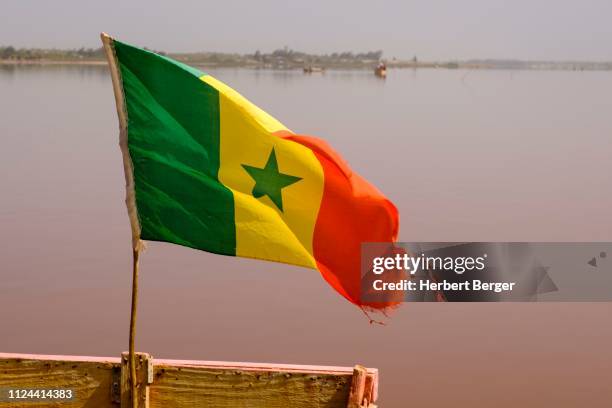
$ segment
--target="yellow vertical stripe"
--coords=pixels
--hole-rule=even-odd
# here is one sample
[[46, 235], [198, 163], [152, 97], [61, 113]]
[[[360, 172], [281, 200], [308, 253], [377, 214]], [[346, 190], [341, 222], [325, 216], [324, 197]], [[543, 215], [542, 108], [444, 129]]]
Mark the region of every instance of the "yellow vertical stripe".
[[[312, 247], [314, 230], [323, 192], [324, 182], [323, 169], [311, 150], [299, 144], [276, 136], [273, 132], [287, 130], [282, 124], [225, 84], [207, 75], [200, 79], [219, 90], [220, 116], [220, 159], [219, 180], [233, 192], [235, 205], [236, 251], [237, 256], [263, 259], [316, 268]], [[267, 196], [255, 198], [252, 193], [255, 182], [242, 165], [248, 165], [263, 169], [274, 147], [280, 172], [302, 178], [298, 182], [282, 189], [283, 211], [279, 210]]]

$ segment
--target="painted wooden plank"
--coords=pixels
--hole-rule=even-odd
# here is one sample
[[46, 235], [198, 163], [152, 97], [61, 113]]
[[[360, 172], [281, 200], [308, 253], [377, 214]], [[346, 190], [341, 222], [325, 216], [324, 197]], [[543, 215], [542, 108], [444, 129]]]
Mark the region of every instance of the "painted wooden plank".
[[[351, 375], [354, 371], [354, 367], [335, 366], [307, 365], [267, 363], [237, 362], [226, 362], [199, 360], [156, 359], [155, 364], [179, 366], [189, 366], [233, 369], [237, 368], [245, 370], [285, 371], [292, 372], [325, 373], [342, 375], [347, 374]], [[378, 371], [376, 368], [367, 368], [367, 373], [377, 375]]]
[[110, 363], [119, 365], [121, 361], [120, 357], [109, 357], [87, 356], [61, 355], [46, 355], [34, 354], [12, 353], [4, 353], [0, 352], [0, 360], [10, 359], [33, 360], [56, 361], [85, 362], [91, 362]]
[[[335, 376], [342, 376], [352, 378], [354, 371], [354, 367], [301, 365], [283, 364], [255, 363], [203, 361], [190, 360], [155, 359], [155, 365], [158, 366], [162, 365], [180, 367], [194, 367], [207, 368], [215, 370], [268, 371], [275, 371], [288, 373], [319, 374], [325, 374]], [[373, 404], [378, 399], [378, 370], [375, 368], [366, 368], [367, 373], [365, 391], [364, 395], [367, 399], [369, 403]]]
[[339, 407], [346, 408], [351, 381], [352, 373], [335, 374], [303, 371], [284, 371], [234, 367], [232, 370], [225, 367], [165, 365], [156, 360], [154, 367], [154, 381], [150, 388], [151, 408], [206, 407], [229, 408], [249, 407], [286, 408], [286, 407], [307, 408], [325, 407], [330, 408]]
[[121, 370], [116, 359], [105, 359], [95, 358], [88, 361], [84, 358], [74, 359], [56, 356], [51, 357], [26, 355], [26, 356], [0, 354], [0, 387], [22, 389], [30, 388], [39, 389], [71, 389], [75, 394], [73, 401], [69, 403], [65, 402], [59, 402], [51, 403], [47, 401], [25, 403], [18, 400], [0, 403], [1, 408], [45, 407], [68, 406], [72, 408], [88, 407], [111, 408], [118, 408], [111, 401], [111, 382], [113, 370]]
[[[343, 367], [311, 366], [299, 365], [154, 359], [152, 381], [148, 391], [150, 408], [216, 407], [221, 408], [262, 407], [347, 408], [355, 368]], [[75, 390], [77, 396], [74, 402], [67, 406], [74, 407], [119, 408], [119, 400], [112, 397], [113, 382], [122, 377], [121, 358], [69, 356], [49, 356], [0, 353], [0, 387], [39, 388], [69, 388]], [[376, 401], [378, 374], [377, 369], [365, 369], [365, 384], [358, 392], [368, 404]], [[138, 376], [143, 383], [149, 383], [145, 360]], [[0, 403], [0, 408], [17, 408], [24, 404]], [[61, 406], [57, 405], [27, 403], [31, 407], [52, 406]], [[362, 383], [363, 371], [358, 382]]]

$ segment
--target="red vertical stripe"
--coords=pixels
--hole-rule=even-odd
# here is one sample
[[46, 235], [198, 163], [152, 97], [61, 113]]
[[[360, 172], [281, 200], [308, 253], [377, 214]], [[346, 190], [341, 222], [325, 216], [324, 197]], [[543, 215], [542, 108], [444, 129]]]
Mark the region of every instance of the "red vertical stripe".
[[324, 192], [314, 232], [313, 245], [314, 255], [322, 275], [338, 292], [352, 302], [360, 306], [370, 306], [376, 308], [383, 308], [391, 304], [364, 304], [360, 299], [361, 274], [360, 269], [361, 242], [391, 242], [396, 241], [399, 227], [399, 217], [396, 207], [376, 188], [350, 169], [344, 160], [325, 142], [314, 137], [284, 134], [283, 137], [301, 144], [311, 149], [323, 167], [325, 178]]

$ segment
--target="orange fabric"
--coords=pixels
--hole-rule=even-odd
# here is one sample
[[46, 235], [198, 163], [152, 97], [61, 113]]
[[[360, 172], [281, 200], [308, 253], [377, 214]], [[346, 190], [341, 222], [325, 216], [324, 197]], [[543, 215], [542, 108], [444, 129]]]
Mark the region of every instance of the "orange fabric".
[[354, 304], [379, 309], [384, 309], [397, 303], [391, 301], [386, 303], [366, 304], [360, 300], [361, 278], [360, 266], [361, 258], [361, 244], [365, 242], [394, 242], [397, 238], [399, 227], [399, 216], [396, 207], [376, 188], [349, 168], [348, 164], [324, 141], [310, 136], [282, 134], [281, 137], [297, 142], [311, 149], [323, 167], [325, 178], [324, 192], [315, 227], [313, 242], [313, 249], [318, 268], [322, 275], [337, 291]]

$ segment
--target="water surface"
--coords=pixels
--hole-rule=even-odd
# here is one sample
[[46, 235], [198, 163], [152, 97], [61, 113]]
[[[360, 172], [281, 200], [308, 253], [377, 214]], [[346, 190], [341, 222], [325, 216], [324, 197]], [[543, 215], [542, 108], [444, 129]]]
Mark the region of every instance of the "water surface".
[[[581, 72], [418, 70], [391, 71], [385, 82], [364, 71], [328, 72], [322, 76], [291, 72], [220, 69], [211, 71], [297, 132], [324, 137], [361, 173], [395, 201], [401, 213], [401, 239], [408, 241], [612, 241], [611, 134], [612, 72]], [[370, 326], [360, 311], [339, 296], [313, 271], [290, 266], [219, 256], [167, 244], [151, 243], [143, 256], [137, 349], [165, 358], [341, 365], [365, 364], [381, 369], [381, 405], [386, 407], [462, 405], [477, 407], [556, 406], [603, 406], [612, 399], [609, 380], [612, 304], [410, 304], [397, 311], [386, 327]], [[124, 203], [124, 186], [116, 114], [109, 76], [103, 67], [0, 67], [0, 322], [0, 351], [7, 352], [116, 356], [127, 347], [131, 266], [130, 231]]]

